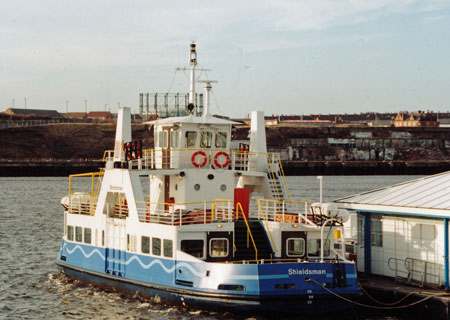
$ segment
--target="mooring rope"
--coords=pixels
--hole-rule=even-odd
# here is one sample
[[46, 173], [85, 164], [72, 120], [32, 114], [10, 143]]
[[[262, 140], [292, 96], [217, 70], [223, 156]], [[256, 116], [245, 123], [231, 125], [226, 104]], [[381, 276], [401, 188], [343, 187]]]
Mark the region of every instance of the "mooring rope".
[[[421, 303], [434, 297], [440, 296], [443, 295], [448, 295], [446, 294], [429, 295], [424, 298], [415, 302], [400, 306], [374, 306], [368, 305], [354, 301], [353, 301], [338, 294], [327, 288], [320, 283], [313, 279], [304, 280], [307, 282], [313, 282], [315, 283], [325, 290], [339, 298], [347, 302], [363, 307], [375, 309], [386, 310], [390, 310], [407, 308]], [[398, 301], [397, 303], [401, 302], [402, 301]]]
[[407, 295], [395, 302], [391, 303], [385, 303], [378, 300], [373, 297], [366, 291], [362, 285], [360, 285], [361, 288], [364, 293], [368, 298], [377, 303], [381, 305], [388, 306], [393, 306], [403, 301], [413, 294], [419, 293], [421, 292], [411, 292], [407, 294]]

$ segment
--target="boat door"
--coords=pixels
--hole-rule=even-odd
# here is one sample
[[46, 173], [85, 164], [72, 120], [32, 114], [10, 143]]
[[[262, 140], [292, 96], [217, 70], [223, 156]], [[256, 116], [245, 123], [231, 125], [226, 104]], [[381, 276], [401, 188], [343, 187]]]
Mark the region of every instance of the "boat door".
[[170, 156], [170, 148], [171, 140], [170, 142], [171, 137], [170, 132], [171, 134], [171, 127], [163, 127], [163, 132], [162, 153], [162, 168], [165, 169], [169, 169], [171, 161]]
[[170, 177], [169, 175], [165, 175], [164, 178], [164, 209], [166, 213], [167, 211], [168, 213], [170, 204], [169, 206], [170, 198], [169, 199], [170, 192], [169, 194], [170, 188]]
[[106, 248], [105, 253], [105, 269], [106, 273], [123, 277], [125, 274], [126, 252], [126, 220], [124, 219], [106, 218], [106, 225], [105, 244]]

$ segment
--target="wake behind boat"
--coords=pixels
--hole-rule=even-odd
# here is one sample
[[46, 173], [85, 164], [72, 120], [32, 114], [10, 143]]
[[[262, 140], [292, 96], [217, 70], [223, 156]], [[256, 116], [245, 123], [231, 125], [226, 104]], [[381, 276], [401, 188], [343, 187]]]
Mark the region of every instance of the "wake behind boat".
[[[348, 309], [352, 306], [342, 298], [355, 299], [360, 295], [354, 262], [346, 259], [342, 221], [349, 214], [330, 205], [291, 201], [279, 156], [267, 152], [263, 112], [252, 112], [249, 149], [233, 150], [231, 140], [233, 121], [211, 116], [209, 109], [209, 94], [212, 81], [206, 81], [205, 106], [201, 115], [194, 104], [197, 60], [195, 44], [191, 44], [190, 57], [191, 78], [187, 116], [167, 118], [150, 122], [154, 131], [154, 149], [143, 149], [141, 141], [133, 141], [131, 134], [131, 116], [129, 108], [119, 108], [114, 150], [105, 152], [105, 167], [100, 172], [69, 176], [69, 195], [61, 200], [64, 207], [64, 231], [57, 263], [68, 276], [96, 284], [163, 298], [180, 303], [208, 308], [258, 312], [272, 311], [277, 313], [320, 314]], [[91, 178], [90, 192], [74, 192], [73, 187], [77, 179]], [[140, 185], [144, 178], [148, 186]]]

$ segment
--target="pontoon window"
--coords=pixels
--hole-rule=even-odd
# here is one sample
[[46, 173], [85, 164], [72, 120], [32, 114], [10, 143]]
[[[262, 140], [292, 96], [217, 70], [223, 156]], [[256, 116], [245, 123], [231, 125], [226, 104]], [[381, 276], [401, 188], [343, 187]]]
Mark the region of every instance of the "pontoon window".
[[68, 240], [73, 241], [74, 237], [74, 231], [73, 226], [67, 226], [67, 238]]
[[75, 229], [75, 240], [78, 242], [82, 242], [82, 227], [78, 227], [78, 225]]
[[182, 240], [181, 243], [181, 251], [185, 252], [195, 257], [199, 258], [203, 258], [204, 256], [204, 241], [202, 240]]
[[201, 132], [201, 136], [200, 147], [203, 148], [211, 148], [212, 142], [212, 132], [203, 131]]
[[357, 217], [357, 240], [359, 244], [363, 245], [364, 243], [364, 217], [360, 214], [358, 214]]
[[226, 148], [227, 142], [227, 132], [216, 132], [215, 147], [218, 148]]
[[382, 222], [380, 217], [372, 217], [371, 222], [371, 240], [372, 246], [382, 247]]
[[150, 253], [150, 238], [146, 236], [142, 236], [141, 239], [141, 252], [144, 253]]
[[289, 238], [291, 239], [287, 239], [287, 256], [303, 256], [305, 252], [305, 240], [302, 238]]
[[[307, 243], [308, 252], [308, 256], [313, 257], [320, 257], [321, 255], [321, 240], [319, 239], [309, 239]], [[324, 256], [329, 256], [330, 254], [330, 241], [328, 238], [325, 243], [324, 252]]]
[[84, 228], [84, 242], [90, 244], [91, 244], [91, 228]]
[[195, 147], [197, 138], [197, 132], [195, 131], [187, 131], [185, 136], [186, 138], [186, 147]]
[[228, 239], [224, 238], [219, 238], [217, 239], [211, 239], [210, 242], [210, 256], [213, 257], [224, 257], [228, 256]]
[[171, 131], [171, 135], [170, 139], [171, 143], [171, 148], [178, 148], [178, 139], [179, 135], [178, 132]]
[[173, 242], [172, 240], [164, 239], [163, 242], [164, 248], [163, 246], [164, 252], [164, 256], [167, 257], [172, 257], [173, 255]]
[[159, 238], [152, 238], [152, 254], [155, 255], [160, 256], [161, 254], [161, 239]]

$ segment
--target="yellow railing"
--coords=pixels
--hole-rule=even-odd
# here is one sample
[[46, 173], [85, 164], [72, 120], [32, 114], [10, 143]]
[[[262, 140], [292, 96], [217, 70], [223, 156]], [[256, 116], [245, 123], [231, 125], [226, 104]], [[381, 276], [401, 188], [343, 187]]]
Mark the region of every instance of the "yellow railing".
[[239, 213], [240, 211], [244, 219], [245, 223], [247, 227], [247, 249], [249, 246], [249, 235], [250, 237], [255, 250], [255, 259], [257, 262], [258, 258], [258, 251], [250, 228], [247, 220], [245, 216], [244, 211], [240, 202], [239, 201], [236, 205], [236, 219], [239, 219]]
[[103, 171], [98, 171], [100, 172], [96, 172], [77, 174], [69, 175], [69, 195], [73, 194], [72, 193], [72, 178], [79, 177], [91, 177], [91, 182], [92, 180], [91, 187], [91, 196], [94, 196], [95, 194], [96, 189], [99, 187], [95, 188], [95, 177], [102, 177], [103, 175]]
[[[79, 174], [74, 174], [69, 176], [69, 212], [89, 215], [93, 215], [96, 208], [96, 204], [101, 183], [101, 179], [104, 173], [103, 169], [98, 172], [85, 173]], [[72, 192], [73, 187], [72, 180], [73, 178], [77, 178], [80, 177], [91, 177], [91, 188], [90, 193], [79, 194], [77, 195]], [[83, 199], [84, 195], [89, 196], [89, 200]], [[95, 180], [96, 176], [98, 178], [96, 184]]]
[[278, 153], [274, 153], [276, 156], [278, 163], [285, 187], [287, 194], [289, 202], [290, 201], [292, 201], [290, 193], [287, 182], [282, 165], [281, 161], [280, 156]]

